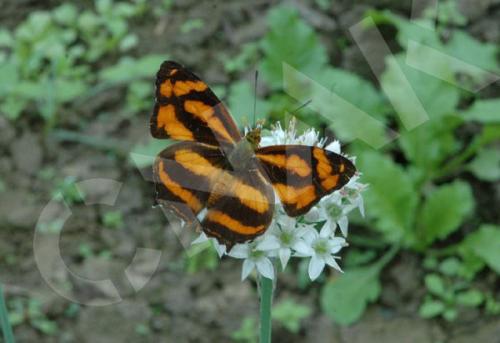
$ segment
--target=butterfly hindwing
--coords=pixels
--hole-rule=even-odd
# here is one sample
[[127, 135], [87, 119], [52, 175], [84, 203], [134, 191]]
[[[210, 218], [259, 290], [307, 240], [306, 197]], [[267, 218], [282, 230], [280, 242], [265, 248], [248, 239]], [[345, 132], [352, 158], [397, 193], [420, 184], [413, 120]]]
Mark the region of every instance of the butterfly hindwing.
[[213, 189], [207, 204], [208, 211], [201, 225], [205, 233], [210, 236], [215, 237], [229, 249], [236, 243], [242, 243], [263, 234], [271, 223], [274, 210], [274, 191], [270, 183], [254, 163], [255, 167], [244, 170], [238, 170], [227, 174], [219, 180]]
[[257, 149], [256, 154], [280, 198], [286, 213], [290, 216], [297, 216], [307, 212], [324, 196], [344, 186], [355, 173], [355, 167], [349, 159], [328, 150], [318, 147], [298, 145], [276, 145]]
[[165, 61], [161, 66], [157, 74], [156, 85], [156, 102], [150, 122], [151, 135], [156, 138], [170, 138], [183, 141], [196, 141], [217, 146], [230, 146], [241, 139], [239, 131], [228, 110], [204, 82], [195, 75], [176, 62]]
[[156, 189], [156, 202], [168, 209], [172, 210], [187, 222], [192, 222], [196, 220], [196, 215], [205, 207], [214, 185], [224, 172], [224, 168], [226, 161], [220, 148], [201, 143], [193, 142], [181, 142], [172, 145], [160, 153], [157, 157], [154, 164], [153, 169], [154, 180]]

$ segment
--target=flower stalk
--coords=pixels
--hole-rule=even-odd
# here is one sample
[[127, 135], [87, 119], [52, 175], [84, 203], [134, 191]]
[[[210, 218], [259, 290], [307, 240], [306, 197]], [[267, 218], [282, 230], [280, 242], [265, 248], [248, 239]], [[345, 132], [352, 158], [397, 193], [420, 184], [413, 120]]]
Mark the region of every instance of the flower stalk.
[[260, 316], [259, 320], [260, 324], [260, 343], [271, 343], [272, 319], [271, 313], [272, 309], [273, 287], [274, 289], [273, 280], [263, 276], [259, 276], [259, 285], [258, 287], [260, 299]]
[[2, 330], [3, 334], [4, 340], [7, 343], [13, 343], [15, 342], [14, 337], [10, 323], [9, 324], [8, 314], [4, 298], [3, 289], [2, 285], [0, 283], [0, 326]]

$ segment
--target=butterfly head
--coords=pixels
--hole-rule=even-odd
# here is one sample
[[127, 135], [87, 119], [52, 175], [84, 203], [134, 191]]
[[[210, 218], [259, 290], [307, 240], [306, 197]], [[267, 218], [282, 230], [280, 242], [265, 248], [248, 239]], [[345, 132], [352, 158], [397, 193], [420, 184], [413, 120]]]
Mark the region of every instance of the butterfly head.
[[248, 131], [245, 136], [245, 139], [249, 142], [253, 149], [254, 150], [258, 148], [261, 140], [261, 132], [263, 123], [262, 122], [258, 122], [256, 126]]

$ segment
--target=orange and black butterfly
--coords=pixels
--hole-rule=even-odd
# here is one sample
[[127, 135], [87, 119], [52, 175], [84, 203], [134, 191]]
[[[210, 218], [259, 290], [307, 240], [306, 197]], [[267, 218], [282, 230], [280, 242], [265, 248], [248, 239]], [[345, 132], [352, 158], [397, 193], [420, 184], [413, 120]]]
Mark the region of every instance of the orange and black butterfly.
[[287, 214], [292, 217], [304, 214], [324, 196], [344, 186], [356, 171], [351, 161], [342, 156], [319, 147], [299, 145], [280, 145], [260, 147], [260, 126], [242, 136], [228, 110], [204, 82], [178, 63], [167, 61], [161, 65], [156, 78], [156, 101], [150, 124], [152, 137], [163, 139], [169, 138], [180, 141], [163, 150], [157, 157], [154, 164], [154, 177], [157, 203], [173, 211], [187, 222], [197, 222], [197, 216], [203, 209], [207, 210], [200, 224], [203, 231], [209, 236], [214, 237], [229, 250], [235, 244], [251, 240], [264, 233], [272, 221], [276, 191]]

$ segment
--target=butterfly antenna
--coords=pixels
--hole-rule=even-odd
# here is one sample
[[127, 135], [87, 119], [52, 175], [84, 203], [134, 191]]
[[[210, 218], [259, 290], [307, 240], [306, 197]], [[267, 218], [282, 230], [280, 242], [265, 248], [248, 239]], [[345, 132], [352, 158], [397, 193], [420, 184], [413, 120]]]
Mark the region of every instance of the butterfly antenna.
[[256, 125], [256, 117], [257, 99], [257, 92], [258, 74], [258, 70], [255, 71], [254, 88], [254, 97], [253, 122], [253, 127], [257, 126]]
[[307, 100], [305, 103], [302, 104], [290, 113], [291, 115], [292, 113], [292, 115], [296, 113], [303, 108], [309, 105], [312, 101], [312, 99]]

